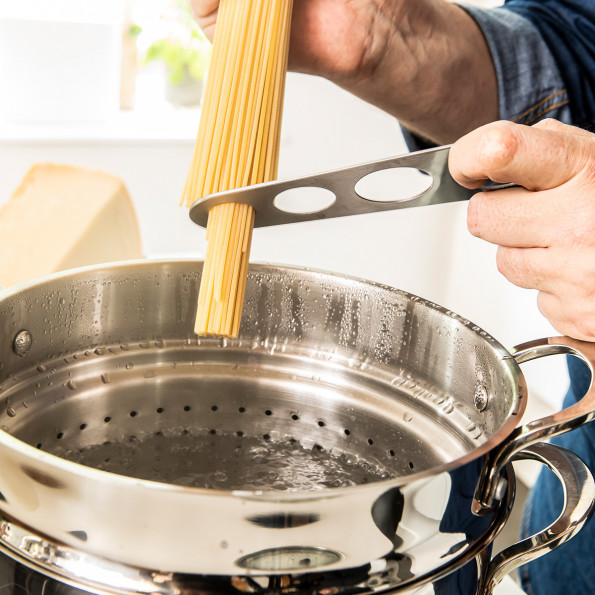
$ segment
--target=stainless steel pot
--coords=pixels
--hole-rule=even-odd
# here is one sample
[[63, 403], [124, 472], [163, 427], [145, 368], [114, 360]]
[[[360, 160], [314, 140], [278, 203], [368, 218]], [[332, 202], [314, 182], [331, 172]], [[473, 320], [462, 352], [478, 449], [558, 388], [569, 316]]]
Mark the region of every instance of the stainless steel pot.
[[[374, 591], [407, 587], [455, 570], [479, 555], [506, 508], [500, 501], [509, 492], [503, 470], [517, 452], [542, 438], [591, 420], [595, 408], [593, 390], [573, 408], [515, 430], [525, 405], [526, 387], [518, 362], [555, 353], [573, 353], [589, 362], [588, 345], [564, 339], [536, 341], [510, 353], [485, 332], [454, 313], [405, 292], [359, 280], [319, 272], [262, 265], [251, 267], [240, 338], [232, 341], [194, 337], [191, 330], [202, 263], [186, 261], [148, 261], [83, 269], [7, 290], [0, 299], [0, 396], [2, 404], [0, 442], [0, 507], [6, 518], [75, 550], [131, 567], [206, 576], [353, 576], [354, 584], [375, 580]], [[299, 480], [286, 491], [255, 487], [248, 472], [241, 485], [233, 485], [233, 475], [254, 463], [252, 444], [269, 456], [283, 447]], [[356, 474], [364, 470], [366, 483], [336, 487], [304, 486], [294, 463], [305, 452], [319, 477], [328, 461], [342, 461]], [[564, 516], [573, 520], [552, 537], [559, 542], [573, 534], [589, 516], [593, 499], [592, 477], [573, 459], [574, 478], [567, 492], [580, 495]], [[189, 487], [187, 465], [207, 461], [207, 468], [192, 469], [190, 475], [209, 475], [211, 488]], [[522, 544], [516, 561], [544, 551], [533, 544]], [[190, 450], [159, 447], [161, 439], [177, 445], [190, 438]], [[145, 465], [167, 452], [164, 466]], [[544, 548], [553, 546], [551, 532], [544, 535]]]

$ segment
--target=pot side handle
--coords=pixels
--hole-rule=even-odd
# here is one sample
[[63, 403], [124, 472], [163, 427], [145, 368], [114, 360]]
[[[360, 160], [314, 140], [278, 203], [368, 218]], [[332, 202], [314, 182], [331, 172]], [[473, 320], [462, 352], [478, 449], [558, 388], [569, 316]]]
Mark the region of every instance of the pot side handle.
[[[474, 496], [473, 512], [481, 516], [493, 511], [501, 471], [517, 452], [532, 444], [569, 431], [581, 426], [595, 418], [595, 388], [592, 377], [588, 391], [577, 403], [561, 411], [518, 427], [501, 444], [486, 455]], [[564, 354], [577, 356], [585, 362], [593, 374], [595, 367], [595, 343], [590, 343], [565, 337], [557, 337], [536, 340], [518, 345], [510, 351], [518, 364], [547, 356]]]
[[564, 493], [564, 507], [559, 517], [551, 524], [540, 532], [506, 548], [493, 557], [482, 574], [478, 591], [479, 595], [490, 595], [506, 574], [520, 566], [538, 558], [563, 544], [580, 531], [593, 512], [595, 503], [595, 482], [591, 473], [585, 463], [576, 455], [561, 447], [544, 443], [539, 443], [526, 448], [515, 456], [512, 460], [535, 460], [544, 464], [555, 473], [562, 485]]

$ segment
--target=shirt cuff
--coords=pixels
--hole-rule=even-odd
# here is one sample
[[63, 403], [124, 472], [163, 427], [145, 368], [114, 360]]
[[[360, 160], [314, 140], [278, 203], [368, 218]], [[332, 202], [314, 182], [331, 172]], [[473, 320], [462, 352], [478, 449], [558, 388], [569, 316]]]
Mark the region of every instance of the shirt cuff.
[[571, 123], [571, 117], [567, 92], [557, 65], [547, 45], [536, 27], [527, 19], [503, 7], [486, 9], [469, 6], [461, 6], [475, 21], [482, 31], [490, 50], [496, 71], [499, 94], [499, 118], [529, 125], [545, 118], [554, 118], [567, 123]]

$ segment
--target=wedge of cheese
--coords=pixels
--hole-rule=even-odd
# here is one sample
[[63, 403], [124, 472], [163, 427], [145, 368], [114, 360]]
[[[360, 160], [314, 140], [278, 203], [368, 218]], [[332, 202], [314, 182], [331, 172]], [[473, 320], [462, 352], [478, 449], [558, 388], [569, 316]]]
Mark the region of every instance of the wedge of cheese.
[[0, 286], [6, 287], [51, 273], [80, 266], [138, 258], [142, 256], [139, 226], [131, 199], [121, 179], [101, 171], [65, 165], [49, 164], [36, 164], [28, 171], [20, 185], [9, 200], [0, 207]]

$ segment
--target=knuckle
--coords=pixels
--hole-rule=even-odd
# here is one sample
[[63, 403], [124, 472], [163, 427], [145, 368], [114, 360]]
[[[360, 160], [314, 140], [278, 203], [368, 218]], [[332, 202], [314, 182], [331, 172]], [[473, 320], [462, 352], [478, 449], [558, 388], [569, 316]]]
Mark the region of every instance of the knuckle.
[[[565, 334], [574, 338], [592, 342], [595, 341], [595, 312], [586, 312], [582, 310], [573, 310], [571, 313], [567, 313], [567, 317], [565, 322], [564, 329]], [[565, 305], [563, 301], [561, 305]]]
[[593, 300], [584, 300], [574, 294], [562, 295], [557, 295], [539, 292], [537, 296], [537, 306], [540, 312], [552, 325], [558, 332], [574, 338], [586, 341], [595, 342], [595, 309], [590, 306]]
[[559, 121], [552, 118], [546, 118], [541, 120], [534, 125], [537, 129], [538, 128], [555, 131], [566, 131], [568, 128], [568, 126]]
[[467, 215], [467, 226], [471, 234], [478, 238], [482, 238], [484, 224], [483, 207], [483, 201], [481, 195], [477, 194], [477, 195], [472, 196], [468, 204]]
[[595, 134], [582, 142], [581, 144], [582, 162], [582, 173], [586, 180], [585, 185], [585, 191], [589, 191], [589, 184], [593, 184], [595, 180]]
[[581, 336], [577, 338], [589, 341], [595, 341], [595, 314], [591, 314], [590, 316], [586, 316], [581, 318], [580, 322], [577, 323], [577, 328]]
[[562, 235], [562, 244], [566, 246], [572, 251], [580, 250], [593, 245], [595, 234], [595, 210], [589, 207], [587, 208], [576, 208], [573, 213], [563, 213], [561, 217], [566, 218], [566, 224], [558, 230], [557, 234]]
[[485, 127], [479, 146], [478, 150], [480, 158], [490, 170], [496, 172], [510, 163], [514, 157], [518, 148], [520, 131], [519, 126], [511, 122], [503, 121], [499, 121]]
[[497, 270], [503, 275], [508, 278], [511, 269], [510, 264], [510, 257], [508, 251], [501, 247], [496, 251], [496, 260]]
[[560, 314], [561, 310], [559, 306], [559, 300], [551, 294], [540, 291], [537, 295], [536, 305], [539, 311], [557, 331], [563, 334], [569, 334], [570, 326], [567, 320], [562, 318]]
[[551, 296], [541, 291], [538, 292], [536, 302], [539, 312], [553, 324], [552, 317], [551, 319], [550, 309], [549, 305], [551, 300]]
[[534, 279], [526, 258], [524, 258], [524, 253], [523, 249], [516, 249], [500, 246], [496, 253], [496, 264], [499, 272], [515, 285], [526, 288], [533, 287], [534, 283]]
[[568, 315], [578, 332], [577, 338], [589, 341], [595, 341], [595, 310], [592, 292], [587, 292], [583, 286], [577, 291], [568, 299], [567, 308]]

